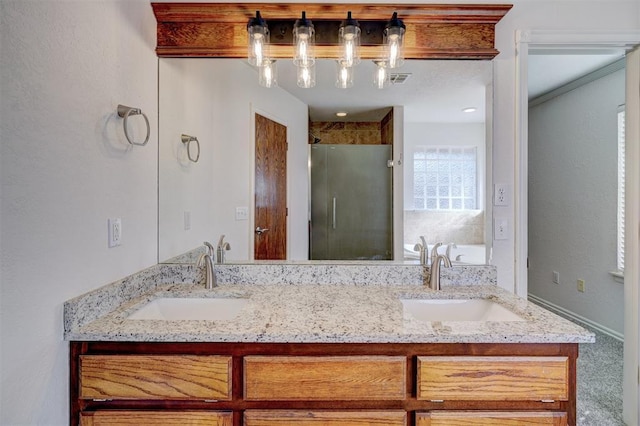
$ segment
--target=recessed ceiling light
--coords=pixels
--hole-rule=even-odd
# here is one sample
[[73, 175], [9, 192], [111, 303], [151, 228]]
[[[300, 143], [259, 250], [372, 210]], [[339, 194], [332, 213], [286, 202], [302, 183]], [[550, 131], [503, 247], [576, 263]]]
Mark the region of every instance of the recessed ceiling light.
[[477, 110], [477, 108], [475, 107], [469, 107], [462, 109], [463, 112], [468, 113], [476, 112]]
[[347, 112], [338, 112], [337, 111], [336, 116], [340, 117], [344, 117], [347, 116]]

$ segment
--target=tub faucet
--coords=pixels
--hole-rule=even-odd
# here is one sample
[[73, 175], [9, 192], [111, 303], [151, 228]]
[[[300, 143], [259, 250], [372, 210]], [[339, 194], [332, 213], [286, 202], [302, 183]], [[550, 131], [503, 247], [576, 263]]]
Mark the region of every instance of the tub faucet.
[[414, 251], [419, 251], [420, 257], [420, 264], [422, 265], [426, 265], [427, 263], [427, 252], [428, 248], [425, 237], [424, 236], [420, 236], [421, 243], [417, 243], [414, 247]]
[[228, 242], [224, 242], [225, 235], [223, 234], [220, 238], [217, 247], [217, 253], [216, 262], [219, 264], [224, 264], [225, 262], [225, 251], [231, 250], [230, 249], [230, 245]]
[[437, 255], [434, 262], [433, 261], [430, 267], [429, 280], [429, 287], [433, 290], [441, 290], [440, 278], [440, 274], [441, 264], [443, 261], [445, 267], [452, 267], [451, 263], [449, 259], [446, 255]]
[[205, 288], [210, 290], [217, 286], [215, 272], [213, 264], [212, 256], [206, 253], [199, 256], [196, 266], [199, 267], [205, 266]]

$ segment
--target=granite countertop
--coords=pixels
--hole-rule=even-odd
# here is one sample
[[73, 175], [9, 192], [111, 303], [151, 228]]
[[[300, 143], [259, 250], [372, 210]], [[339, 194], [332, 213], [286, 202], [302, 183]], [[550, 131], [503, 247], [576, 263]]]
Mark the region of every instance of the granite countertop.
[[[308, 284], [273, 284], [265, 285], [224, 283], [211, 290], [206, 290], [199, 284], [159, 284], [149, 291], [125, 301], [114, 310], [84, 324], [66, 328], [65, 339], [81, 341], [226, 342], [252, 342], [347, 343], [582, 343], [595, 341], [592, 333], [550, 312], [493, 285], [451, 286], [438, 292], [421, 285]], [[126, 319], [129, 315], [148, 302], [159, 297], [191, 297], [248, 298], [248, 303], [235, 319], [226, 321], [191, 320], [187, 321], [139, 320]], [[402, 299], [440, 298], [444, 299], [487, 298], [497, 302], [522, 317], [525, 321], [493, 322], [420, 321], [403, 312]]]

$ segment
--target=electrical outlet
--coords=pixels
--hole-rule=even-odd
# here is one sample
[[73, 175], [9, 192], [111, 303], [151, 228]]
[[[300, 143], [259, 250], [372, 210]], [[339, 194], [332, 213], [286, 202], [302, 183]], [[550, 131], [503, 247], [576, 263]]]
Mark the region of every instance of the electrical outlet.
[[508, 219], [504, 218], [494, 218], [494, 240], [505, 240], [509, 238], [508, 231]]
[[508, 193], [508, 185], [504, 184], [494, 184], [494, 206], [509, 206]]
[[577, 290], [580, 292], [585, 292], [585, 280], [581, 279], [578, 279], [577, 282]]
[[558, 284], [560, 284], [560, 279], [559, 272], [555, 271], [553, 271], [553, 283]]
[[108, 247], [110, 248], [120, 246], [122, 241], [122, 226], [120, 218], [115, 218], [111, 219], [108, 219]]

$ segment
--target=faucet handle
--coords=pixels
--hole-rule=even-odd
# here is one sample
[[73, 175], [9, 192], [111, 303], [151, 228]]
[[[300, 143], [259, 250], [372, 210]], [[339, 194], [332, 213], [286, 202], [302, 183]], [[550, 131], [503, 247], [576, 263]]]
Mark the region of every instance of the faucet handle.
[[226, 235], [222, 234], [219, 239], [218, 244], [217, 246], [220, 247], [224, 244], [224, 240], [225, 236]]

